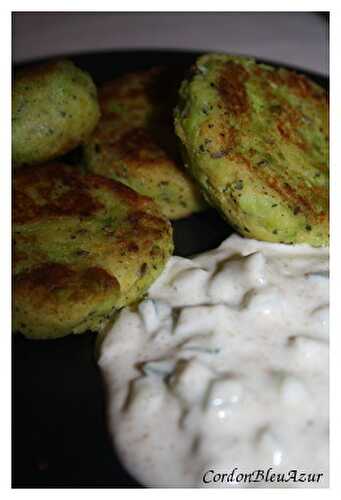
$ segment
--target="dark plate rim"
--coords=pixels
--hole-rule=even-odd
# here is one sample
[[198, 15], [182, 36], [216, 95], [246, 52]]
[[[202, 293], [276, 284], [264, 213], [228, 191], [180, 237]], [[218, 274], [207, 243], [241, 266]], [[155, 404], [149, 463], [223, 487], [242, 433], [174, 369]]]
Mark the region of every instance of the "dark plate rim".
[[106, 56], [118, 54], [130, 56], [143, 54], [147, 56], [152, 54], [157, 55], [162, 55], [162, 53], [170, 55], [177, 55], [198, 56], [207, 53], [216, 53], [229, 54], [237, 56], [254, 58], [257, 62], [271, 65], [275, 67], [280, 67], [284, 68], [305, 74], [314, 78], [325, 80], [327, 84], [329, 81], [329, 74], [325, 74], [309, 70], [299, 66], [288, 64], [284, 62], [276, 61], [266, 58], [260, 58], [254, 55], [219, 50], [187, 49], [163, 47], [157, 48], [145, 46], [147, 47], [110, 49], [75, 51], [67, 54], [63, 53], [57, 53], [50, 56], [34, 58], [17, 63], [14, 60], [12, 61], [13, 69], [17, 69], [32, 64], [42, 63], [50, 60], [54, 60], [62, 58], [71, 58], [69, 59], [92, 57], [105, 55]]

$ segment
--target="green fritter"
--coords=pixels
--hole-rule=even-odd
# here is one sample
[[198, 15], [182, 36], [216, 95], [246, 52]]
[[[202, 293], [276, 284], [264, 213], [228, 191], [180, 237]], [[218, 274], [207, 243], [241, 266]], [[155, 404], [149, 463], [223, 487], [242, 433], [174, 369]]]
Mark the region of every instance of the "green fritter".
[[23, 68], [16, 73], [12, 93], [12, 153], [14, 165], [18, 166], [42, 163], [62, 155], [79, 145], [91, 134], [99, 119], [100, 114], [96, 88], [89, 74], [76, 67], [71, 61], [61, 60]]
[[13, 230], [14, 234], [13, 279], [14, 302], [13, 329], [31, 338], [56, 338], [72, 333], [81, 333], [87, 330], [100, 331], [119, 308], [137, 301], [160, 273], [173, 250], [172, 232], [171, 225], [151, 199], [138, 194], [122, 184], [100, 176], [84, 174], [78, 168], [56, 163], [52, 163], [31, 167], [24, 167], [15, 172], [14, 185]]
[[152, 197], [159, 205], [163, 213], [171, 219], [181, 218], [204, 209], [206, 205], [198, 188], [190, 176], [183, 168], [182, 161], [177, 149], [177, 143], [173, 125], [173, 108], [176, 102], [177, 91], [184, 73], [172, 68], [152, 68], [151, 70], [128, 74], [105, 84], [99, 90], [99, 99], [102, 117], [96, 129], [84, 148], [84, 158], [87, 168], [91, 171], [119, 181], [140, 193]]
[[199, 183], [209, 202], [216, 207], [235, 229], [244, 236], [272, 242], [295, 243], [306, 243], [316, 246], [327, 245], [329, 240], [329, 173], [328, 100], [325, 90], [307, 78], [294, 72], [257, 63], [252, 59], [219, 54], [210, 54], [199, 57], [188, 78], [182, 84], [175, 116], [176, 133], [181, 140], [185, 164]]

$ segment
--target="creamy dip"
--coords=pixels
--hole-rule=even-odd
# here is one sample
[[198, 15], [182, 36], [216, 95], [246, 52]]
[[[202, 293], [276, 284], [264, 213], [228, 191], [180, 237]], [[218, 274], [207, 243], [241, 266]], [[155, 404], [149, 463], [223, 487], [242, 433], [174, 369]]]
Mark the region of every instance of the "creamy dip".
[[[172, 257], [162, 274], [149, 291], [147, 298], [136, 307], [122, 309], [102, 345], [98, 362], [106, 383], [109, 426], [120, 458], [132, 475], [145, 485], [159, 487], [328, 487], [328, 248], [317, 249], [304, 245], [281, 245], [249, 240], [233, 234], [216, 249], [191, 259]], [[251, 474], [255, 482], [241, 480], [241, 474]], [[276, 483], [276, 477], [290, 480]]]

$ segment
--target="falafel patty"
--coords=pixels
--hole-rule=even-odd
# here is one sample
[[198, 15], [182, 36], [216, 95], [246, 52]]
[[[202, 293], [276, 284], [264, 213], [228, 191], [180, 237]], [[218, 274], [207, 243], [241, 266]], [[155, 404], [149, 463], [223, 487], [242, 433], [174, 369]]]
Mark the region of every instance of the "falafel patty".
[[13, 283], [14, 299], [13, 329], [31, 338], [56, 338], [72, 333], [81, 333], [87, 330], [99, 331], [116, 310], [139, 299], [162, 270], [173, 249], [172, 232], [169, 221], [162, 215], [153, 201], [136, 193], [124, 185], [97, 175], [84, 175], [75, 167], [53, 163], [34, 167], [24, 167], [15, 172], [14, 185], [13, 227], [14, 233]]
[[98, 90], [102, 117], [95, 131], [84, 147], [85, 164], [90, 171], [120, 181], [140, 193], [152, 197], [159, 205], [164, 215], [171, 219], [181, 218], [204, 209], [206, 205], [197, 187], [189, 174], [184, 171], [177, 147], [173, 124], [173, 108], [176, 102], [177, 91], [183, 75], [182, 71], [171, 68], [154, 68], [150, 70], [128, 74], [105, 84]]
[[89, 74], [76, 67], [71, 61], [61, 60], [38, 65], [26, 67], [18, 71], [15, 76], [12, 94], [12, 153], [14, 165], [36, 164], [44, 162], [66, 153], [77, 146], [85, 140], [93, 130], [98, 121], [100, 115], [96, 88]]
[[283, 243], [308, 243], [315, 246], [327, 245], [329, 240], [328, 214], [329, 210], [329, 185], [328, 100], [325, 90], [305, 77], [294, 72], [257, 63], [252, 59], [221, 54], [208, 54], [198, 58], [189, 78], [183, 82], [175, 115], [176, 132], [182, 142], [185, 161], [192, 174], [196, 178], [210, 203], [215, 206], [239, 233], [250, 238]]

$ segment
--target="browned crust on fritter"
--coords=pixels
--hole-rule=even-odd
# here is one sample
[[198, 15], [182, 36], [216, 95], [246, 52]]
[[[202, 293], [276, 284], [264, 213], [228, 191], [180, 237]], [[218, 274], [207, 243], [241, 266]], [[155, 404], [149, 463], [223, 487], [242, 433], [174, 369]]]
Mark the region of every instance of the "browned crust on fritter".
[[[266, 185], [264, 192], [274, 191], [293, 208], [296, 214], [303, 213], [307, 215], [311, 223], [323, 223], [324, 221], [328, 221], [328, 212], [323, 211], [319, 211], [315, 203], [303, 193], [308, 189], [304, 182], [300, 182], [298, 189], [293, 189], [291, 185], [287, 182], [283, 181], [285, 173], [280, 179], [276, 176], [267, 174], [267, 171], [262, 171], [249, 159], [239, 154], [232, 154], [228, 157], [236, 163], [240, 165], [240, 168], [246, 170], [252, 175], [256, 175]], [[315, 196], [325, 200], [326, 195], [324, 187], [313, 186], [309, 186], [309, 193], [313, 192]]]
[[224, 68], [220, 75], [218, 85], [218, 89], [224, 105], [230, 114], [231, 113], [237, 116], [247, 112], [249, 108], [247, 93], [245, 87], [245, 83], [248, 79], [249, 75], [244, 67], [232, 61], [224, 64]]
[[158, 156], [163, 157], [167, 156], [160, 148], [153, 139], [150, 134], [145, 128], [140, 127], [136, 127], [129, 130], [122, 135], [112, 144], [115, 148], [122, 159], [129, 161], [137, 161], [137, 162], [146, 160], [154, 162]]
[[169, 69], [161, 66], [159, 67], [154, 67], [149, 70], [127, 74], [105, 83], [101, 86], [99, 94], [99, 101], [102, 114], [108, 114], [108, 103], [115, 101], [134, 109], [134, 111], [144, 110], [149, 103], [158, 104], [162, 104], [166, 101], [175, 98], [178, 86], [181, 81], [181, 71], [176, 67]]
[[[81, 175], [77, 168], [55, 163], [47, 165], [21, 168], [14, 177], [14, 194], [13, 221], [18, 224], [23, 224], [40, 220], [44, 218], [56, 218], [70, 216], [88, 217], [102, 209], [102, 203], [93, 197], [90, 192], [93, 189], [105, 189], [112, 192], [124, 202], [133, 207], [143, 207], [151, 201], [146, 197], [142, 197], [127, 187], [110, 179], [95, 175]], [[63, 186], [59, 197], [55, 196], [58, 186]], [[32, 196], [28, 195], [32, 190]]]
[[20, 295], [24, 297], [30, 296], [32, 301], [38, 300], [43, 304], [47, 302], [58, 305], [58, 290], [68, 290], [68, 300], [74, 302], [79, 302], [83, 300], [87, 300], [91, 295], [104, 297], [116, 292], [118, 293], [120, 288], [117, 279], [100, 267], [91, 267], [80, 270], [72, 269], [70, 266], [56, 263], [45, 263], [27, 272], [22, 273], [15, 278], [14, 284], [16, 297]]
[[[253, 162], [251, 149], [249, 158], [237, 151], [240, 139], [243, 133], [243, 125], [241, 125], [238, 134], [233, 126], [225, 126], [221, 127], [220, 138], [222, 145], [217, 157], [224, 156], [260, 179], [265, 186], [264, 192], [275, 192], [290, 206], [294, 208], [295, 214], [304, 213], [312, 224], [320, 224], [328, 220], [328, 192], [324, 187], [308, 184], [302, 180], [294, 189], [288, 179], [286, 169], [273, 175], [269, 175], [267, 169], [263, 169]], [[233, 61], [229, 61], [223, 65], [218, 81], [217, 88], [220, 98], [219, 107], [223, 116], [232, 115], [240, 120], [240, 123], [247, 125], [252, 112], [246, 87], [247, 82], [251, 75], [245, 67]], [[259, 66], [253, 66], [252, 70], [260, 79], [263, 91], [269, 103], [275, 99], [271, 83], [286, 87], [292, 93], [299, 98], [312, 101], [315, 108], [322, 110], [328, 109], [328, 98], [326, 92], [304, 76], [288, 70], [268, 71]], [[289, 104], [288, 100], [277, 95], [275, 101], [280, 103], [270, 108], [273, 120], [272, 129], [277, 131], [283, 143], [296, 146], [304, 152], [309, 152], [310, 145], [299, 132], [305, 118], [299, 109]], [[320, 128], [320, 132], [328, 136], [328, 125], [326, 121], [325, 128]], [[271, 155], [272, 149], [271, 139], [269, 139], [268, 151]], [[320, 165], [324, 171], [328, 171], [328, 165]], [[322, 210], [316, 200], [320, 200], [324, 206]], [[217, 135], [214, 139], [217, 143]]]
[[[154, 164], [157, 168], [164, 163], [174, 169], [176, 167], [176, 163], [166, 152], [155, 139], [150, 131], [143, 127], [126, 128], [123, 124], [121, 132], [119, 129], [115, 134], [110, 134], [111, 128], [109, 131], [109, 137], [107, 137], [105, 126], [105, 120], [98, 127], [95, 133], [99, 143], [106, 140], [105, 153], [109, 155], [110, 166], [117, 175], [124, 177], [125, 173], [121, 166], [122, 162], [129, 168], [137, 169], [142, 168], [153, 168]], [[112, 160], [117, 156], [117, 161]]]

